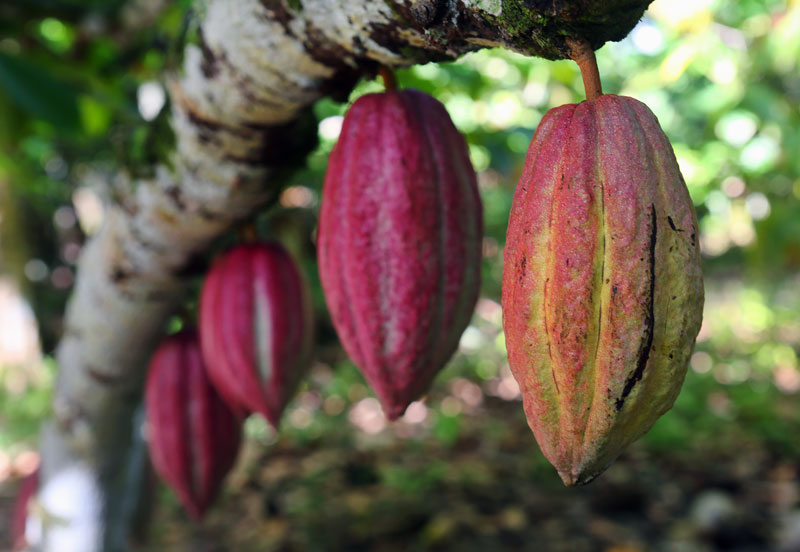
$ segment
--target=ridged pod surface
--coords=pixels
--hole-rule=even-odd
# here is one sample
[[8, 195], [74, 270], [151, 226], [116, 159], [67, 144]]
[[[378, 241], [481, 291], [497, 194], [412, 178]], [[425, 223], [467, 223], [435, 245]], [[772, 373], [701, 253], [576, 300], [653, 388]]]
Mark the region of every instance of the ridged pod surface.
[[433, 378], [453, 354], [473, 312], [479, 291], [482, 230], [482, 211], [476, 180], [463, 136], [456, 129], [443, 105], [428, 95], [413, 89], [361, 96], [348, 110], [337, 145], [331, 154], [325, 180], [318, 233], [319, 272], [328, 307], [343, 347], [378, 395], [388, 419], [397, 419], [411, 402], [425, 392]]
[[651, 110], [632, 98], [603, 94], [598, 99], [552, 109], [543, 118], [532, 141], [514, 199], [507, 233], [502, 298], [504, 327], [511, 370], [521, 388], [526, 416], [542, 451], [568, 485], [587, 483], [604, 470], [627, 445], [645, 433], [672, 405], [679, 392], [701, 322], [704, 296], [695, 211], [670, 145]]
[[289, 253], [279, 242], [240, 244], [221, 256], [213, 265], [207, 276], [202, 289], [199, 311], [199, 327], [204, 358], [214, 385], [230, 404], [247, 411], [260, 413], [276, 428], [282, 413], [310, 365], [313, 340], [313, 315], [309, 292], [302, 273]]
[[240, 445], [241, 422], [212, 386], [207, 376], [196, 333], [190, 329], [166, 338], [151, 358], [145, 389], [145, 399], [150, 455], [156, 472], [175, 491], [184, 507], [194, 519], [200, 520], [217, 495], [224, 477], [234, 465]]

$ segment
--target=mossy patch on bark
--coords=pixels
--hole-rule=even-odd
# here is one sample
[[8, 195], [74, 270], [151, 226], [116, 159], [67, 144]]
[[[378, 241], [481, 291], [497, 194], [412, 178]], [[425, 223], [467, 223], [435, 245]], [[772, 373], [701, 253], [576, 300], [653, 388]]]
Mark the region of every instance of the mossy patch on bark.
[[583, 2], [575, 0], [552, 1], [530, 0], [503, 0], [501, 12], [497, 15], [479, 9], [480, 17], [497, 28], [509, 47], [520, 52], [536, 55], [549, 59], [560, 59], [568, 57], [568, 51], [564, 41], [566, 37], [587, 40], [595, 50], [606, 42], [619, 40], [625, 37], [639, 21], [651, 0], [597, 0], [593, 2]]

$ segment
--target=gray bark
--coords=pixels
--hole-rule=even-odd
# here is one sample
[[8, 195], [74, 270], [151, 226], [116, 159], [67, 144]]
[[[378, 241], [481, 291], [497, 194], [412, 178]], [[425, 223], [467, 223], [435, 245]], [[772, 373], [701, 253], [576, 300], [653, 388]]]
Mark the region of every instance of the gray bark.
[[566, 57], [565, 36], [584, 37], [596, 48], [607, 40], [623, 38], [641, 16], [649, 1], [417, 0], [408, 1], [330, 0], [210, 0], [203, 16], [201, 45], [186, 48], [182, 75], [168, 77], [176, 146], [171, 169], [159, 167], [153, 179], [118, 183], [127, 193], [107, 209], [103, 227], [87, 244], [80, 260], [76, 284], [66, 315], [64, 335], [57, 350], [59, 373], [52, 418], [42, 435], [42, 478], [36, 511], [44, 533], [38, 549], [57, 552], [127, 549], [130, 545], [146, 460], [138, 411], [148, 357], [162, 333], [165, 321], [181, 302], [187, 281], [196, 276], [195, 261], [215, 238], [270, 203], [291, 168], [316, 145], [316, 126], [308, 108], [324, 94], [343, 100], [359, 77], [373, 74], [379, 65], [396, 66], [453, 58], [483, 46], [501, 46], [550, 58]]

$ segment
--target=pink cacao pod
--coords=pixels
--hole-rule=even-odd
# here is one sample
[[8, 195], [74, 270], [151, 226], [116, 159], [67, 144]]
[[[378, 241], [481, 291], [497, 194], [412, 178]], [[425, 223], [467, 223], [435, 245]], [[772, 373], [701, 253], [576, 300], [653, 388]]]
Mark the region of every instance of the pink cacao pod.
[[319, 274], [332, 320], [343, 346], [377, 394], [389, 419], [396, 419], [414, 399], [419, 397], [452, 355], [471, 316], [479, 292], [482, 230], [482, 214], [475, 173], [470, 163], [466, 143], [453, 124], [443, 105], [432, 97], [415, 89], [363, 95], [348, 110], [337, 145], [330, 156], [324, 187], [318, 233]]
[[313, 340], [313, 315], [309, 292], [301, 271], [285, 248], [277, 242], [237, 245], [218, 259], [208, 274], [202, 290], [199, 312], [199, 327], [204, 358], [214, 385], [230, 404], [248, 411], [260, 413], [276, 428], [282, 413], [310, 365]]
[[28, 545], [25, 534], [30, 501], [36, 494], [38, 487], [39, 472], [36, 470], [23, 479], [14, 502], [11, 523], [12, 551], [19, 551], [24, 550]]
[[527, 420], [542, 450], [567, 485], [587, 483], [604, 470], [627, 445], [642, 435], [671, 407], [680, 390], [701, 321], [704, 296], [695, 211], [671, 147], [651, 110], [632, 98], [604, 94], [597, 99], [550, 110], [539, 125], [528, 152], [525, 167], [515, 193], [507, 233], [502, 298], [504, 327], [510, 367], [522, 391]]
[[150, 455], [156, 472], [175, 491], [184, 507], [194, 519], [200, 520], [217, 495], [224, 477], [234, 465], [240, 445], [241, 421], [220, 397], [207, 377], [196, 332], [190, 329], [166, 338], [151, 358], [145, 391], [145, 395]]

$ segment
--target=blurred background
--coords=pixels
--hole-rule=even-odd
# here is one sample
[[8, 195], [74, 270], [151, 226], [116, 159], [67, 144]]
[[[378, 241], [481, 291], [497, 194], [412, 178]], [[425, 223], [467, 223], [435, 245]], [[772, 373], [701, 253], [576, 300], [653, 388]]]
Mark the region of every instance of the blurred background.
[[[219, 502], [203, 527], [190, 523], [169, 490], [158, 486], [149, 547], [153, 550], [602, 550], [608, 552], [746, 550], [800, 550], [800, 369], [800, 0], [657, 0], [625, 41], [606, 45], [597, 55], [605, 91], [637, 97], [653, 109], [671, 140], [698, 213], [706, 283], [706, 313], [686, 382], [674, 408], [595, 482], [580, 489], [566, 489], [538, 450], [524, 419], [519, 393], [506, 362], [499, 301], [505, 231], [512, 196], [532, 134], [547, 109], [583, 99], [581, 77], [572, 61], [550, 62], [496, 50], [477, 51], [453, 63], [423, 65], [398, 72], [399, 84], [428, 91], [443, 102], [468, 141], [484, 201], [485, 227], [482, 297], [456, 357], [438, 377], [427, 399], [413, 404], [399, 423], [387, 424], [378, 403], [339, 346], [326, 315], [314, 260], [313, 235], [326, 159], [337, 138], [347, 105], [326, 100], [317, 104], [320, 145], [280, 195], [278, 203], [258, 218], [259, 233], [280, 237], [300, 259], [313, 286], [320, 327], [315, 367], [275, 433], [258, 417], [246, 422], [247, 444]], [[172, 143], [163, 75], [179, 66], [182, 47], [199, 24], [189, 1], [29, 1], [0, 3], [0, 550], [10, 538], [6, 521], [21, 479], [38, 467], [36, 443], [39, 421], [48, 416], [55, 371], [52, 355], [83, 242], [102, 224], [104, 202], [114, 198], [113, 175], [122, 169], [146, 177], [157, 162], [167, 161]], [[363, 82], [350, 97], [383, 89], [378, 82]]]

